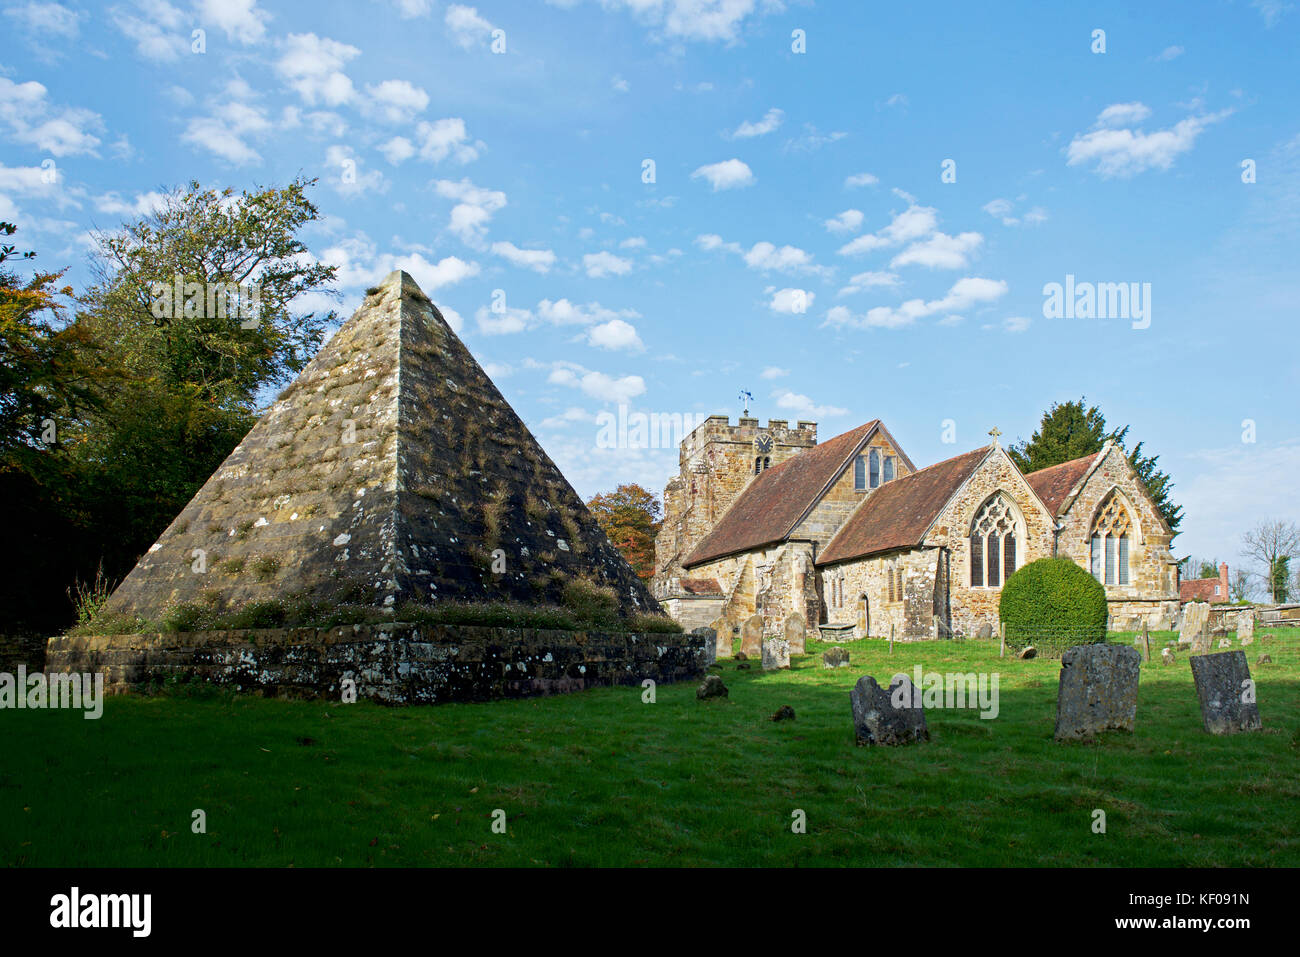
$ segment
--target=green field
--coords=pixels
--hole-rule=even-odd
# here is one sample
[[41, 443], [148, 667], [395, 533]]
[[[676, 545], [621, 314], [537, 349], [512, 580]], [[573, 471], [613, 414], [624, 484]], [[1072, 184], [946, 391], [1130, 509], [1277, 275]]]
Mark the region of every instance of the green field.
[[[1136, 732], [1108, 734], [1098, 743], [1061, 745], [1052, 740], [1059, 661], [999, 659], [996, 642], [954, 642], [851, 643], [852, 667], [825, 671], [816, 642], [788, 673], [721, 665], [730, 698], [698, 703], [694, 683], [658, 687], [656, 703], [643, 703], [641, 687], [609, 688], [544, 699], [401, 709], [209, 694], [113, 697], [98, 722], [72, 712], [0, 711], [0, 853], [8, 866], [733, 865], [1300, 866], [1300, 638], [1280, 633], [1247, 647], [1265, 731], [1217, 738], [1203, 731], [1186, 654], [1173, 666], [1143, 665]], [[883, 681], [918, 664], [928, 671], [1000, 673], [1000, 715], [985, 721], [974, 711], [930, 710], [931, 744], [895, 749], [855, 747], [847, 692], [867, 672]], [[206, 811], [207, 834], [191, 833], [192, 810]], [[770, 717], [784, 703], [795, 708], [797, 720], [775, 723]], [[1106, 811], [1106, 834], [1092, 833], [1093, 809]], [[507, 834], [491, 831], [495, 809], [506, 812]], [[794, 811], [806, 812], [806, 833], [792, 833]], [[1256, 667], [1261, 652], [1276, 663]]]

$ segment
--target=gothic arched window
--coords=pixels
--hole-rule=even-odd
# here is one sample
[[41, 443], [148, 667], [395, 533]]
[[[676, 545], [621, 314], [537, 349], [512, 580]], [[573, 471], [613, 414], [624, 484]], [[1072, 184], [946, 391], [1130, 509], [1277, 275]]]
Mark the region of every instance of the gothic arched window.
[[985, 502], [976, 514], [971, 527], [969, 542], [970, 548], [970, 583], [972, 587], [998, 587], [1018, 568], [1020, 543], [1024, 539], [1023, 521], [1014, 503], [999, 491]]
[[1099, 510], [1093, 524], [1090, 537], [1090, 570], [1094, 577], [1104, 585], [1129, 585], [1129, 552], [1132, 524], [1127, 510], [1118, 496], [1112, 492]]

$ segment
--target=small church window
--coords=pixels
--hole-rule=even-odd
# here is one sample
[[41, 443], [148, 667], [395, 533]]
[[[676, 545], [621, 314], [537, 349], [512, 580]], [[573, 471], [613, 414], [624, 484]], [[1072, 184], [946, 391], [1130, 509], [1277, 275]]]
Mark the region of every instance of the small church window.
[[883, 475], [883, 481], [887, 483], [893, 480], [895, 476], [895, 457], [891, 455], [884, 456]]
[[763, 457], [763, 470], [770, 468], [771, 462], [770, 457]]
[[888, 587], [888, 601], [892, 603], [896, 600], [895, 595], [895, 579], [894, 570], [892, 568], [887, 569]]
[[880, 484], [880, 455], [878, 450], [874, 448], [870, 450], [869, 458], [870, 478], [870, 486], [872, 489], [877, 488]]
[[854, 483], [855, 491], [862, 491], [866, 489], [866, 466], [864, 456], [858, 455], [855, 460]]
[[902, 568], [897, 568], [895, 572], [896, 578], [896, 584], [895, 589], [896, 601], [902, 601], [904, 597], [904, 573]]
[[976, 587], [983, 586], [983, 541], [980, 535], [972, 535], [970, 541], [971, 586]]

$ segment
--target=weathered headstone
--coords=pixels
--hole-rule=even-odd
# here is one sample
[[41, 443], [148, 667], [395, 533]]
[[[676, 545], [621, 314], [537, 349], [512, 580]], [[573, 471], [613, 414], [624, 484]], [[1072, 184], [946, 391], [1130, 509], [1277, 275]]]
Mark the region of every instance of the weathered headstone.
[[1037, 653], [1035, 646], [1029, 645], [1023, 648], [1017, 653], [1016, 658], [1023, 660], [1027, 660], [1035, 658]]
[[1240, 643], [1242, 647], [1248, 646], [1254, 643], [1254, 639], [1253, 635], [1249, 635], [1242, 637]]
[[1221, 649], [1226, 649], [1231, 647], [1231, 641], [1228, 637], [1223, 637], [1219, 639], [1218, 646]]
[[784, 624], [784, 637], [788, 644], [790, 655], [802, 655], [806, 653], [806, 635], [807, 627], [803, 615], [796, 612], [786, 617]]
[[1191, 648], [1193, 653], [1209, 653], [1209, 636], [1208, 621], [1210, 606], [1205, 602], [1189, 602], [1182, 608], [1182, 619], [1179, 635], [1180, 647], [1185, 641]]
[[717, 650], [717, 632], [711, 627], [702, 626], [693, 629], [692, 634], [704, 637], [705, 641], [705, 657], [704, 664], [706, 667], [713, 664], [718, 659]]
[[755, 614], [745, 620], [741, 627], [741, 649], [750, 659], [761, 656], [763, 619], [761, 615]]
[[1057, 741], [1086, 739], [1106, 730], [1134, 730], [1141, 657], [1133, 647], [1104, 643], [1071, 647], [1063, 653], [1058, 694], [1058, 707], [1054, 737]]
[[1239, 650], [1193, 657], [1190, 662], [1206, 732], [1214, 734], [1228, 734], [1262, 729], [1262, 723], [1255, 698], [1255, 689], [1244, 652]]
[[993, 631], [992, 627], [989, 623], [985, 622], [980, 627], [977, 632], [976, 637], [980, 639], [988, 639], [992, 637]]
[[704, 700], [717, 697], [728, 697], [729, 691], [718, 675], [707, 675], [697, 689], [697, 700]]
[[1260, 666], [1273, 663], [1272, 660], [1271, 655], [1267, 654], [1262, 654], [1257, 659], [1257, 666]]
[[1236, 626], [1237, 635], [1243, 645], [1249, 644], [1248, 639], [1253, 641], [1255, 625], [1255, 618], [1253, 610], [1247, 610], [1238, 612]]
[[822, 658], [823, 668], [832, 668], [847, 667], [850, 663], [850, 653], [847, 649], [839, 648], [833, 648], [823, 653]]
[[850, 693], [856, 744], [860, 746], [896, 746], [928, 741], [930, 737], [926, 723], [919, 690], [915, 688], [906, 675], [899, 674], [894, 676], [888, 689], [881, 688], [871, 675], [861, 676]]
[[1175, 663], [1175, 657], [1172, 650], [1168, 647], [1165, 647], [1162, 651], [1162, 664], [1169, 665]]
[[716, 640], [717, 658], [730, 658], [733, 654], [733, 623], [725, 617], [718, 617], [709, 626], [716, 633]]
[[783, 638], [772, 637], [763, 639], [761, 652], [762, 658], [762, 669], [766, 671], [790, 668], [790, 652], [788, 642]]

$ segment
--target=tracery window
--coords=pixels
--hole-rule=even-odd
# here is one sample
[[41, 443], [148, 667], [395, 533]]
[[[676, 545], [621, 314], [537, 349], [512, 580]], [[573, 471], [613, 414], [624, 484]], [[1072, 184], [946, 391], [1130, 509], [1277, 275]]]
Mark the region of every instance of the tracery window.
[[870, 488], [877, 488], [880, 484], [880, 474], [881, 466], [879, 449], [871, 448], [869, 455]]
[[969, 540], [970, 550], [970, 583], [972, 587], [999, 587], [1018, 567], [1019, 556], [1018, 543], [1023, 537], [1023, 523], [1018, 509], [1008, 497], [999, 492], [986, 501], [976, 514], [972, 523]]
[[895, 457], [891, 455], [884, 456], [883, 471], [883, 482], [891, 482], [895, 477]]
[[1112, 493], [1099, 510], [1090, 534], [1090, 570], [1094, 577], [1104, 585], [1125, 585], [1130, 583], [1129, 554], [1132, 523], [1127, 510], [1118, 496]]

